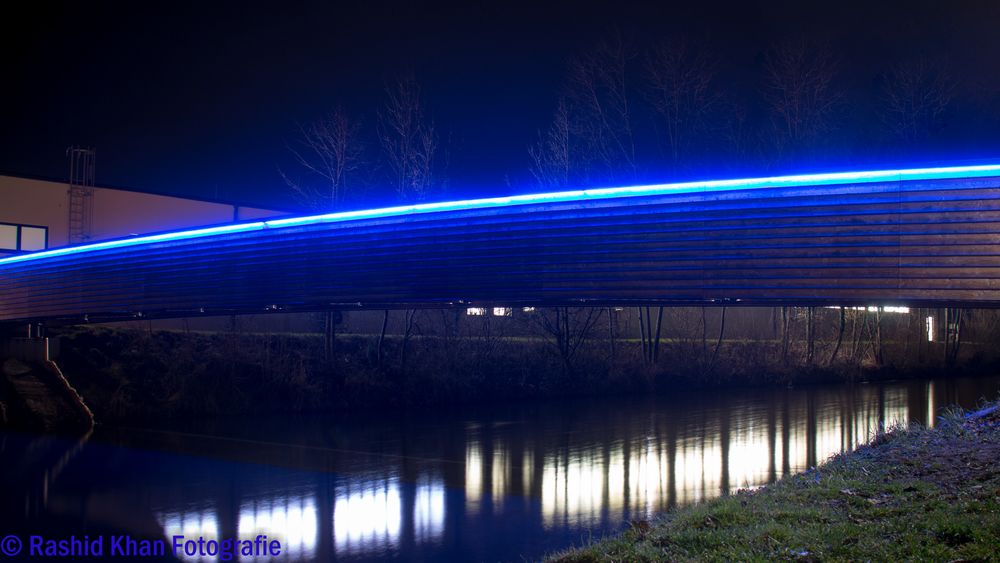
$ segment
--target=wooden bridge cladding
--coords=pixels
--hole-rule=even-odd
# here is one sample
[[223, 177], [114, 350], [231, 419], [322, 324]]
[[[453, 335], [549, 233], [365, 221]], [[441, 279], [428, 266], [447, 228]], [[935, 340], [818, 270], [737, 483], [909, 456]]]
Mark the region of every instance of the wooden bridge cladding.
[[94, 250], [0, 264], [0, 322], [102, 320], [344, 308], [400, 308], [409, 307], [681, 304], [734, 305], [820, 305], [879, 304], [986, 307], [1000, 306], [1000, 177], [905, 181], [650, 195], [516, 205], [295, 225]]

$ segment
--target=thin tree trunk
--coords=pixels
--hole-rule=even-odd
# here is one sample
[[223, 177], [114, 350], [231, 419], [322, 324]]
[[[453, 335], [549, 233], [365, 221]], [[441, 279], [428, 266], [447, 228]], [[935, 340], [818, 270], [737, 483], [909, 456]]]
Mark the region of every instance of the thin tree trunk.
[[639, 325], [640, 333], [640, 339], [641, 351], [644, 364], [645, 363], [646, 353], [645, 327], [643, 319], [642, 307], [637, 307]]
[[844, 307], [840, 307], [840, 319], [838, 337], [835, 347], [828, 361], [828, 365], [833, 365], [834, 362], [841, 347], [846, 326], [846, 312]]
[[918, 325], [919, 329], [917, 343], [917, 364], [924, 364], [925, 353], [925, 349], [928, 345], [926, 343], [929, 339], [930, 333], [926, 318], [929, 316], [925, 310], [918, 308], [917, 311], [917, 316], [919, 320]]
[[813, 361], [815, 337], [815, 325], [814, 314], [815, 308], [811, 306], [807, 308], [807, 365], [811, 365]]
[[652, 363], [656, 363], [658, 361], [662, 322], [663, 310], [663, 306], [658, 307], [658, 314], [656, 326], [656, 330], [653, 345]]
[[789, 343], [789, 308], [786, 306], [782, 306], [782, 332], [781, 339], [782, 359], [783, 363], [787, 363]]
[[964, 309], [952, 309], [950, 315], [955, 327], [954, 331], [948, 330], [950, 336], [946, 341], [946, 359], [948, 367], [952, 367], [956, 364], [960, 346], [961, 330], [964, 313]]
[[570, 340], [571, 336], [570, 329], [569, 308], [565, 307], [561, 309], [562, 313], [561, 336], [561, 351], [567, 376], [572, 372], [571, 355], [571, 344]]
[[614, 320], [612, 308], [608, 307], [607, 309], [609, 338], [610, 354], [611, 359], [614, 360], [615, 358], [615, 341]]
[[389, 316], [389, 311], [387, 308], [384, 312], [383, 320], [379, 337], [377, 342], [376, 357], [376, 362], [380, 367], [382, 360], [383, 346], [385, 338]]
[[914, 315], [909, 313], [906, 317], [906, 324], [904, 345], [901, 357], [904, 369], [909, 368], [909, 352], [911, 343], [913, 328], [913, 321]]
[[957, 359], [960, 351], [961, 335], [965, 313], [964, 309], [957, 309], [957, 316], [955, 336], [953, 352], [953, 364], [957, 363]]
[[700, 360], [703, 364], [707, 359], [707, 330], [706, 309], [703, 305], [701, 309], [702, 339], [701, 338], [702, 348], [702, 354]]
[[[859, 353], [861, 337], [858, 328], [858, 315], [856, 310], [852, 315], [852, 324], [851, 347], [851, 360], [857, 364]], [[864, 312], [863, 320], [867, 318], [867, 312]]]
[[400, 366], [401, 372], [405, 373], [406, 369], [406, 365], [408, 344], [411, 336], [416, 310], [406, 309], [408, 310], [404, 310], [404, 329], [400, 352]]
[[324, 346], [324, 351], [327, 362], [332, 362], [333, 360], [335, 349], [335, 313], [332, 311], [327, 311], [325, 315]]
[[944, 328], [945, 334], [943, 352], [943, 359], [946, 366], [948, 362], [948, 353], [951, 336], [950, 324], [951, 320], [950, 314], [951, 308], [947, 307], [944, 310]]
[[875, 361], [878, 366], [882, 366], [883, 362], [882, 336], [881, 331], [881, 307], [877, 307], [875, 314]]
[[652, 340], [653, 330], [650, 314], [650, 307], [645, 307], [645, 319], [647, 342], [647, 357], [646, 359], [647, 363], [651, 362], [653, 357], [653, 344]]
[[726, 323], [726, 315], [727, 309], [724, 305], [721, 310], [720, 328], [717, 341], [713, 353], [710, 365], [709, 366], [709, 371], [714, 368], [723, 340]]

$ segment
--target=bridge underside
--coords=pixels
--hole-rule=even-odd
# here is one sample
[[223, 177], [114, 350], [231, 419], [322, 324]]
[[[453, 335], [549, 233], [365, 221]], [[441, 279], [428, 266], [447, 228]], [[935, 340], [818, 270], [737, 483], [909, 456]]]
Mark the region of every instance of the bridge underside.
[[980, 177], [777, 187], [746, 190], [676, 193], [525, 203], [334, 220], [269, 222], [258, 227], [86, 249], [19, 261], [0, 261], [0, 322], [96, 322], [121, 319], [337, 309], [473, 306], [637, 305], [818, 305], [893, 304], [917, 306], [997, 307], [1000, 303], [1000, 177]]

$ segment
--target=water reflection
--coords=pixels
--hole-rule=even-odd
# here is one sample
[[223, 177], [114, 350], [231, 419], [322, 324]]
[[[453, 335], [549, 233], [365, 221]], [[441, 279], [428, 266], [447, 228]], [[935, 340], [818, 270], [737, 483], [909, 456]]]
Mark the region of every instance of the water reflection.
[[398, 481], [389, 479], [378, 481], [356, 481], [338, 489], [334, 506], [334, 522], [333, 533], [337, 552], [350, 555], [367, 551], [384, 551], [399, 544], [402, 519], [402, 506]]
[[[217, 514], [212, 509], [199, 510], [193, 509], [180, 512], [166, 512], [160, 514], [158, 519], [163, 527], [164, 537], [169, 538], [176, 536], [184, 536], [190, 538], [200, 537], [218, 539], [219, 533]], [[190, 561], [215, 561], [217, 557], [200, 557], [196, 556], [185, 558]]]
[[[206, 435], [105, 430], [85, 445], [66, 444], [61, 451], [50, 438], [3, 436], [0, 445], [5, 481], [24, 486], [25, 496], [5, 498], [5, 514], [24, 512], [23, 526], [50, 525], [65, 517], [97, 529], [153, 535], [252, 538], [259, 534], [282, 541], [282, 559], [301, 561], [379, 559], [529, 559], [580, 540], [587, 533], [600, 534], [669, 509], [760, 486], [815, 465], [834, 454], [858, 446], [884, 427], [913, 421], [929, 424], [940, 407], [958, 402], [970, 406], [982, 395], [995, 396], [1000, 378], [988, 379], [744, 392], [725, 397], [715, 393], [670, 399], [581, 401], [500, 407], [462, 414], [338, 421], [319, 419], [283, 424], [280, 418], [253, 426], [217, 427]], [[142, 512], [152, 514], [154, 533], [138, 526]], [[58, 464], [61, 477], [55, 480], [45, 464]]]
[[318, 521], [315, 494], [287, 497], [281, 496], [248, 500], [244, 501], [239, 508], [237, 538], [253, 538], [260, 535], [281, 539], [283, 557], [293, 561], [308, 561], [313, 559], [316, 553], [318, 530]]
[[433, 481], [429, 479], [423, 483], [417, 485], [414, 514], [415, 539], [420, 542], [432, 542], [440, 539], [444, 531], [445, 519], [445, 484], [439, 480]]

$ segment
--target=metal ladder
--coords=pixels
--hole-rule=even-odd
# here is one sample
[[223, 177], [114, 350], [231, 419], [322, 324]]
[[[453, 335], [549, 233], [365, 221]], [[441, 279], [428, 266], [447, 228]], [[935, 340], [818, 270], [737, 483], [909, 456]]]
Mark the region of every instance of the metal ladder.
[[96, 150], [88, 148], [74, 147], [67, 148], [66, 154], [69, 161], [69, 188], [68, 192], [69, 200], [68, 212], [69, 244], [76, 244], [88, 241], [91, 237], [95, 176]]

